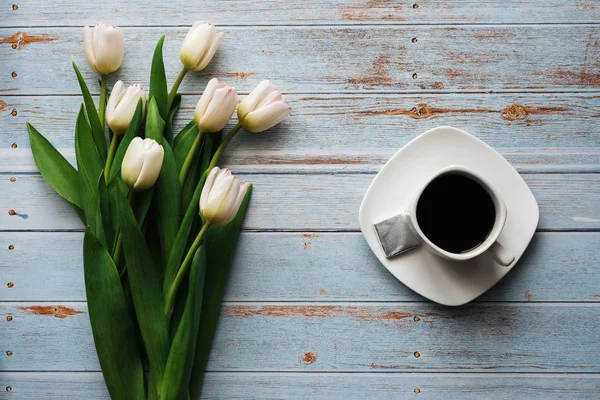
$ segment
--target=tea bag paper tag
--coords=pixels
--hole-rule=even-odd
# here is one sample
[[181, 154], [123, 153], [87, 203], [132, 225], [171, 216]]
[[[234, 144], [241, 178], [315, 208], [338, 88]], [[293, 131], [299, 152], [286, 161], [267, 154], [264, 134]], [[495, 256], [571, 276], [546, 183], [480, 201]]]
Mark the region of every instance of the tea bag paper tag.
[[379, 241], [384, 251], [386, 258], [391, 258], [403, 253], [419, 245], [419, 243], [409, 227], [408, 222], [409, 217], [405, 214], [400, 214], [375, 224], [374, 225], [375, 231]]

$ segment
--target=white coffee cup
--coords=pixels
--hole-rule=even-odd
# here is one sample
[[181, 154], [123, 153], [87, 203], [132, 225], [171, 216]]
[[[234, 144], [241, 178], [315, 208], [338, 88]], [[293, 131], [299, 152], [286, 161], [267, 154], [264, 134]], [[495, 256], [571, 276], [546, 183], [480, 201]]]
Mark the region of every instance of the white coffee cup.
[[[507, 210], [504, 202], [497, 191], [492, 187], [488, 181], [473, 171], [462, 166], [454, 165], [443, 169], [434, 174], [413, 197], [406, 212], [397, 215], [375, 225], [376, 232], [387, 258], [394, 257], [417, 246], [422, 245], [434, 254], [447, 259], [458, 261], [468, 260], [478, 256], [487, 251], [499, 265], [508, 266], [514, 261], [515, 256], [498, 242], [498, 238], [504, 227], [507, 216]], [[437, 178], [448, 174], [463, 175], [478, 183], [489, 195], [494, 205], [496, 214], [493, 226], [484, 241], [473, 249], [459, 253], [453, 253], [443, 249], [432, 242], [423, 232], [420, 227], [416, 216], [417, 205], [421, 196], [430, 183]]]

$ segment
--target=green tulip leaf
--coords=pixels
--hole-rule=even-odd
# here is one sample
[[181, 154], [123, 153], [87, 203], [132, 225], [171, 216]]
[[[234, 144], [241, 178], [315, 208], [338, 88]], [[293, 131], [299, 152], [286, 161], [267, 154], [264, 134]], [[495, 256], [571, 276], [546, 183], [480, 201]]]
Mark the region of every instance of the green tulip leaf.
[[102, 244], [105, 248], [109, 248], [107, 239], [104, 231], [102, 218], [100, 201], [98, 193], [98, 187], [97, 183], [99, 178], [104, 178], [99, 175], [95, 178], [91, 176], [86, 172], [80, 172], [81, 187], [87, 224], [90, 229]]
[[[105, 234], [107, 245], [106, 249], [111, 250], [114, 248], [116, 239], [116, 231], [118, 228], [118, 224], [113, 216], [117, 214], [117, 209], [111, 209], [111, 204], [108, 191], [104, 177], [104, 170], [101, 170], [101, 173], [97, 181], [97, 190], [99, 202], [98, 214], [96, 217], [97, 225], [100, 227], [102, 234]], [[98, 232], [97, 237], [100, 232]]]
[[165, 123], [163, 118], [161, 117], [156, 98], [151, 96], [149, 103], [148, 101], [147, 114], [145, 124], [145, 137], [148, 138], [153, 139], [162, 145], [163, 132], [165, 127]]
[[171, 251], [173, 247], [180, 224], [181, 212], [181, 190], [178, 173], [173, 154], [171, 148], [163, 137], [162, 142], [164, 150], [164, 156], [162, 168], [155, 184], [155, 203], [156, 221], [159, 231], [164, 266], [167, 262]]
[[184, 256], [185, 251], [195, 218], [198, 217], [199, 209], [199, 200], [201, 191], [208, 174], [205, 173], [197, 184], [191, 201], [186, 211], [172, 246], [165, 271], [163, 285], [163, 295], [166, 297], [171, 286], [176, 276]]
[[194, 160], [183, 185], [182, 190], [182, 210], [187, 210], [188, 207], [195, 191], [195, 188], [200, 176], [200, 171], [204, 171], [201, 167], [201, 158], [197, 156]]
[[109, 182], [120, 172], [123, 159], [128, 148], [133, 138], [139, 135], [139, 128], [143, 121], [143, 104], [141, 98], [138, 102], [136, 109], [129, 126], [118, 147], [111, 166], [109, 177]]
[[[210, 163], [213, 154], [220, 142], [220, 134], [208, 134], [204, 136], [204, 141], [200, 152], [200, 156], [195, 159], [191, 169], [187, 176], [182, 189], [182, 209], [186, 210], [192, 200], [196, 184], [202, 173], [206, 171]], [[197, 219], [199, 221], [199, 215]]]
[[[110, 222], [115, 228], [115, 236], [118, 236], [120, 229], [119, 219], [118, 208], [117, 204], [120, 190], [125, 191], [125, 185], [120, 177], [109, 180], [107, 187], [109, 203], [109, 207], [111, 211], [109, 215], [111, 222]], [[116, 247], [116, 239], [112, 247], [109, 249], [111, 254], [114, 254]], [[120, 264], [124, 264], [122, 259]]]
[[216, 133], [214, 134], [207, 134], [205, 138], [203, 147], [200, 154], [200, 163], [199, 167], [202, 172], [206, 171], [216, 150], [220, 144], [222, 136], [221, 133]]
[[102, 170], [104, 165], [94, 144], [91, 130], [85, 116], [83, 105], [82, 104], [76, 120], [75, 137], [75, 145], [76, 159], [79, 172], [81, 176], [82, 170], [89, 175], [95, 177]]
[[145, 191], [140, 192], [136, 192], [134, 208], [134, 212], [138, 225], [141, 229], [148, 215], [153, 197], [154, 191], [154, 187], [153, 187]]
[[[189, 152], [193, 144], [199, 133], [199, 130], [194, 122], [190, 127], [190, 128], [182, 132], [177, 136], [179, 139], [176, 147], [174, 147], [173, 151], [178, 171], [180, 171]], [[209, 136], [208, 134], [203, 136]]]
[[84, 275], [89, 316], [96, 350], [106, 385], [111, 398], [120, 399], [143, 400], [145, 396], [144, 379], [139, 346], [134, 322], [128, 309], [126, 300], [116, 268], [109, 254], [88, 227], [85, 233], [83, 247]]
[[205, 286], [200, 317], [199, 330], [195, 352], [195, 356], [190, 383], [190, 397], [197, 400], [200, 396], [205, 368], [216, 328], [222, 300], [239, 236], [241, 227], [246, 213], [252, 190], [252, 185], [250, 185], [238, 212], [232, 221], [224, 226], [213, 226], [208, 230], [204, 240], [206, 252], [207, 271], [205, 281], [211, 283]]
[[160, 250], [161, 255], [159, 265], [165, 265], [167, 261], [179, 227], [181, 200], [181, 190], [179, 182], [178, 173], [171, 148], [163, 136], [163, 131], [165, 127], [164, 121], [160, 115], [156, 99], [152, 97], [149, 102], [146, 120], [146, 138], [150, 138], [155, 140], [163, 146], [164, 156], [162, 167], [158, 178], [155, 184], [155, 200], [152, 207], [155, 221], [154, 225], [158, 231], [161, 245]]
[[[205, 135], [204, 143], [199, 160], [199, 168], [194, 169], [198, 175], [192, 174], [187, 178], [182, 191], [182, 201], [184, 205], [185, 212], [168, 260], [165, 272], [163, 287], [164, 295], [168, 294], [166, 288], [170, 287], [174, 280], [180, 265], [183, 259], [185, 251], [189, 244], [194, 239], [194, 235], [190, 236], [190, 232], [195, 232], [199, 224], [199, 200], [201, 192], [209, 172], [207, 168], [209, 164], [214, 150], [220, 142], [220, 134], [213, 134], [209, 135]], [[194, 184], [198, 178], [200, 171], [205, 171], [200, 178], [198, 182]]]
[[[116, 240], [119, 232], [119, 219], [117, 201], [118, 200], [120, 191], [126, 192], [128, 189], [120, 177], [117, 177], [110, 181], [107, 188], [110, 211], [110, 224], [115, 227], [115, 240], [113, 243], [111, 254], [115, 251]], [[139, 228], [143, 231], [143, 226], [146, 220], [150, 207], [153, 195], [154, 189], [153, 187], [145, 191], [135, 192], [135, 197], [133, 209], [136, 220]], [[122, 267], [121, 274], [125, 268], [125, 263], [122, 258], [120, 267]]]
[[176, 148], [181, 140], [186, 136], [185, 134], [196, 125], [194, 119], [187, 124], [187, 125], [183, 127], [179, 133], [174, 137], [173, 144], [173, 149], [177, 149]]
[[188, 396], [188, 387], [193, 365], [203, 297], [204, 280], [206, 271], [206, 260], [204, 248], [202, 245], [195, 253], [189, 275], [189, 287], [184, 310], [177, 327], [171, 347], [165, 371], [160, 399], [171, 399], [186, 400]]
[[164, 121], [167, 118], [168, 110], [167, 111], [168, 95], [167, 83], [163, 58], [163, 53], [162, 53], [165, 36], [163, 35], [159, 40], [156, 46], [152, 61], [150, 79], [150, 84], [149, 97], [155, 97], [160, 114]]
[[94, 142], [96, 146], [98, 153], [101, 158], [102, 162], [105, 162], [107, 158], [107, 145], [102, 122], [99, 118], [93, 99], [87, 85], [84, 80], [75, 62], [72, 62], [82, 93], [87, 117], [90, 124]]
[[173, 120], [181, 105], [181, 94], [176, 94], [174, 98], [170, 109], [168, 113], [166, 128], [164, 135], [170, 145], [174, 144], [173, 143], [173, 135], [174, 137], [173, 129]]
[[86, 119], [84, 109], [82, 104], [76, 121], [75, 138], [75, 150], [81, 187], [81, 194], [87, 223], [96, 236], [105, 247], [108, 248], [107, 239], [104, 232], [102, 218], [100, 210], [100, 202], [98, 190], [98, 178], [102, 173], [103, 165], [93, 140], [91, 130]]
[[37, 168], [48, 183], [57, 193], [71, 204], [85, 224], [85, 217], [83, 211], [83, 202], [80, 190], [80, 183], [77, 170], [62, 156], [47, 139], [34, 128], [31, 124], [27, 123], [28, 130], [32, 152]]
[[159, 393], [169, 352], [169, 342], [168, 323], [164, 311], [164, 304], [161, 292], [161, 278], [159, 269], [155, 266], [149, 249], [143, 234], [140, 230], [132, 209], [120, 185], [118, 185], [117, 204], [127, 271], [131, 291], [142, 338], [145, 346], [149, 362], [151, 378], [156, 385], [148, 390]]

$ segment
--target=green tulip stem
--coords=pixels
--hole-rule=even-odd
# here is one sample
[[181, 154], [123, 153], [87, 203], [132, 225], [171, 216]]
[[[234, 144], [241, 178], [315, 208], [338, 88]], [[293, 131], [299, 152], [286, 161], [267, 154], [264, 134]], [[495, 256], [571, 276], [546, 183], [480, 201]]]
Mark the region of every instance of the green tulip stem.
[[107, 76], [103, 74], [102, 73], [101, 80], [100, 100], [99, 105], [99, 117], [102, 128], [104, 128], [105, 124], [105, 111], [106, 107], [107, 85]]
[[242, 125], [239, 121], [223, 139], [220, 145], [217, 149], [211, 160], [211, 161], [207, 170], [209, 171], [213, 169], [217, 164], [219, 160], [221, 155], [238, 131], [242, 128]]
[[187, 74], [188, 70], [184, 67], [180, 72], [175, 81], [168, 96], [167, 111], [167, 113], [170, 109], [178, 90], [181, 83], [186, 74]]
[[211, 223], [206, 222], [202, 227], [195, 239], [186, 255], [186, 256], [178, 271], [175, 279], [167, 295], [165, 306], [165, 313], [169, 321], [170, 320], [178, 289], [191, 263], [193, 258], [205, 235]]
[[113, 135], [111, 141], [110, 146], [105, 165], [104, 172], [105, 182], [108, 183], [109, 178], [113, 160], [117, 150], [120, 139], [120, 135], [114, 134]]
[[183, 164], [179, 176], [180, 184], [182, 187], [184, 183], [190, 168], [195, 157], [199, 151], [204, 136], [204, 132], [199, 132], [196, 137], [189, 151]]
[[[123, 274], [126, 269], [120, 270], [119, 265], [121, 261], [123, 244], [122, 243], [122, 236], [120, 230], [117, 236], [117, 240], [113, 257], [113, 261], [119, 273], [120, 278]], [[133, 207], [135, 199], [135, 190], [131, 189], [128, 196], [129, 204]]]

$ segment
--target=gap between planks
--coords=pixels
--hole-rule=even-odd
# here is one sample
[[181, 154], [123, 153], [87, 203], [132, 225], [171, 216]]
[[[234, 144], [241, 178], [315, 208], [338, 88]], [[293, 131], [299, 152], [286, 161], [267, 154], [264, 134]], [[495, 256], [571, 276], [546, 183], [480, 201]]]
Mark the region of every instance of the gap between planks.
[[[322, 300], [314, 301], [247, 301], [222, 301], [223, 305], [232, 307], [239, 306], [250, 307], [271, 306], [275, 304], [284, 304], [291, 307], [296, 306], [300, 307], [308, 304], [312, 307], [317, 307], [320, 305], [326, 306], [333, 302], [340, 307], [353, 307], [363, 305], [371, 307], [384, 306], [389, 306], [395, 304], [401, 305], [406, 308], [411, 306], [420, 307], [426, 305], [442, 308], [446, 310], [457, 310], [469, 307], [485, 308], [494, 307], [570, 307], [575, 306], [583, 308], [598, 308], [597, 305], [600, 301], [537, 301], [533, 300], [521, 301], [472, 301], [462, 306], [445, 306], [426, 299], [422, 301], [382, 301], [378, 300], [370, 301], [350, 301], [346, 300], [338, 301], [326, 301]], [[62, 303], [83, 306], [87, 305], [87, 301], [23, 301], [0, 301], [0, 306], [18, 304], [27, 305], [31, 304], [36, 305], [57, 305]]]
[[[520, 306], [525, 304], [532, 305], [545, 305], [550, 306], [567, 305], [588, 305], [593, 306], [600, 303], [600, 300], [576, 300], [554, 301], [545, 300], [501, 301], [479, 301], [476, 299], [462, 306], [443, 306], [425, 298], [421, 301], [411, 300], [407, 301], [397, 300], [357, 300], [353, 301], [345, 300], [281, 300], [223, 300], [221, 305], [234, 306], [271, 306], [275, 305], [298, 306], [314, 306], [335, 304], [337, 306], [359, 306], [363, 305], [368, 306], [387, 305], [387, 306], [396, 304], [404, 306], [429, 304], [449, 308], [458, 308], [466, 306], [477, 305], [488, 306], [492, 305], [501, 306]], [[4, 304], [33, 304], [37, 305], [44, 304], [54, 305], [61, 304], [77, 304], [86, 303], [79, 300], [53, 300], [45, 299], [40, 301], [32, 300], [4, 300], [0, 301], [0, 307]]]
[[[382, 89], [366, 90], [362, 89], [353, 91], [344, 90], [304, 91], [289, 91], [282, 90], [282, 94], [293, 95], [349, 95], [353, 96], [378, 95], [450, 95], [454, 94], [463, 95], [483, 95], [506, 94], [530, 94], [534, 95], [553, 94], [580, 94], [589, 95], [600, 94], [600, 92], [597, 88], [587, 89], [562, 89], [482, 89], [478, 90], [474, 89], [464, 90], [459, 89], [443, 90], [392, 90]], [[31, 97], [81, 97], [80, 93], [72, 92], [74, 93], [42, 93], [2, 94], [2, 97], [12, 97], [16, 98]], [[183, 96], [199, 96], [202, 91], [192, 92], [182, 91], [177, 92]], [[250, 92], [244, 91], [238, 91], [237, 93], [242, 96], [246, 95]], [[93, 92], [92, 97], [96, 99], [99, 97], [99, 92]]]
[[[371, 29], [383, 29], [393, 27], [409, 28], [414, 26], [417, 27], [450, 27], [454, 26], [465, 27], [503, 27], [556, 26], [558, 27], [563, 26], [567, 27], [578, 26], [591, 26], [600, 25], [600, 21], [564, 22], [524, 22], [476, 23], [472, 22], [464, 23], [456, 23], [458, 22], [447, 23], [405, 22], [400, 21], [396, 23], [322, 23], [306, 24], [308, 23], [288, 24], [235, 24], [220, 23], [216, 26], [231, 29], [241, 29], [248, 30], [264, 28], [277, 29], [287, 29], [291, 28], [308, 29], [321, 28], [325, 29], [330, 28]], [[12, 25], [10, 26], [0, 26], [1, 29], [82, 29], [82, 25]], [[119, 28], [134, 29], [184, 28], [189, 29], [192, 25], [186, 24], [168, 25], [152, 25], [119, 25]]]
[[[326, 233], [361, 233], [360, 229], [324, 229], [304, 228], [284, 229], [286, 228], [274, 229], [264, 229], [242, 228], [240, 232], [261, 233]], [[83, 228], [79, 229], [32, 229], [28, 230], [8, 229], [0, 229], [0, 233], [61, 233], [86, 232]], [[557, 228], [553, 229], [536, 229], [535, 233], [596, 233], [600, 232], [600, 228]]]
[[[469, 372], [468, 370], [446, 371], [395, 371], [391, 370], [375, 371], [329, 371], [325, 372], [311, 371], [274, 371], [270, 370], [244, 371], [211, 370], [206, 371], [207, 375], [214, 374], [224, 375], [229, 374], [238, 376], [245, 375], [249, 376], [263, 374], [285, 376], [309, 375], [320, 376], [361, 375], [369, 376], [376, 375], [399, 374], [404, 375], [409, 374], [413, 376], [444, 375], [459, 375], [480, 376], [499, 375], [521, 377], [525, 377], [529, 376], [533, 377], [541, 375], [548, 376], [554, 376], [558, 378], [566, 376], [577, 376], [581, 375], [592, 376], [596, 375], [600, 377], [600, 372], [566, 372], [562, 373], [541, 371], [523, 372], [499, 371], [485, 371]], [[50, 371], [42, 370], [0, 370], [0, 378], [5, 374], [32, 374], [41, 373], [45, 375], [54, 375], [75, 373], [92, 374], [101, 374], [101, 370], [88, 369], [86, 370], [54, 370]]]

